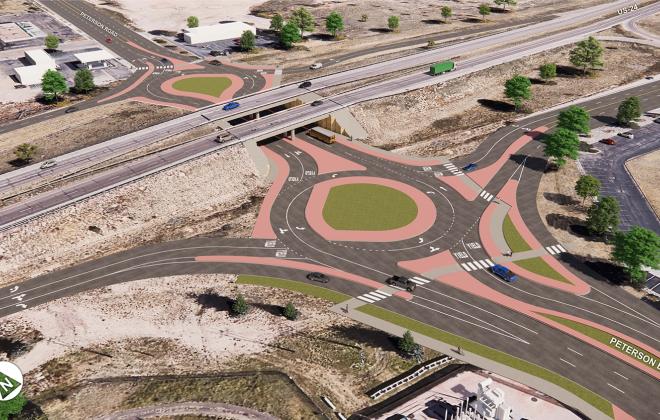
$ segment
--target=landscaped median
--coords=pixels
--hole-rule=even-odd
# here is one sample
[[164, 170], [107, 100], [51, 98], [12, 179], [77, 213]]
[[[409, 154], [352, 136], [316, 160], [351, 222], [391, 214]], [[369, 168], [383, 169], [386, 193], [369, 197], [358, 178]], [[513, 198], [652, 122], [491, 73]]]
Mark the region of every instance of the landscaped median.
[[532, 249], [520, 234], [513, 223], [509, 215], [507, 214], [504, 220], [502, 228], [505, 240], [512, 252], [521, 252], [528, 251]]
[[239, 284], [248, 284], [285, 289], [315, 297], [327, 300], [334, 303], [341, 303], [352, 298], [345, 294], [328, 289], [296, 281], [264, 276], [239, 275], [236, 282]]
[[470, 340], [436, 328], [429, 325], [371, 304], [367, 304], [356, 309], [370, 316], [372, 316], [453, 346], [459, 346], [466, 351], [548, 381], [572, 393], [608, 416], [614, 418], [614, 411], [611, 403], [597, 394], [563, 376], [535, 364]]
[[567, 279], [555, 270], [545, 261], [540, 257], [534, 257], [527, 259], [519, 260], [512, 262], [516, 265], [522, 268], [538, 275], [556, 280], [564, 283], [571, 284]]

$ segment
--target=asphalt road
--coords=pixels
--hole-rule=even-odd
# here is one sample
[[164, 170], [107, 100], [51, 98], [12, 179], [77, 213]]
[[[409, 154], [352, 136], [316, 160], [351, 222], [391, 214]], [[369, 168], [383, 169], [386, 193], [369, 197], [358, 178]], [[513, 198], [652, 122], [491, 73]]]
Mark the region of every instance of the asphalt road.
[[594, 146], [602, 152], [598, 154], [584, 154], [580, 155], [580, 161], [586, 172], [598, 178], [601, 182], [601, 195], [614, 197], [619, 201], [621, 208], [621, 223], [619, 228], [626, 231], [636, 225], [652, 230], [660, 235], [660, 222], [643, 194], [624, 166], [629, 160], [660, 148], [660, 124], [654, 123], [637, 130], [628, 130], [622, 129], [622, 131], [632, 131], [635, 136], [634, 140], [630, 140], [623, 137], [616, 136], [617, 145], [606, 145], [599, 143]]
[[[320, 176], [313, 157], [297, 151], [286, 141], [275, 141], [266, 146], [289, 162], [290, 178], [275, 200], [270, 219], [278, 240], [206, 238], [155, 244], [101, 258], [0, 289], [0, 317], [58, 298], [116, 283], [175, 274], [224, 272], [260, 274], [309, 282], [302, 271], [252, 264], [195, 262], [195, 256], [215, 255], [267, 257], [306, 262], [336, 268], [382, 282], [391, 274], [408, 274], [396, 265], [398, 261], [420, 258], [442, 250], [467, 253], [472, 260], [486, 257], [475, 227], [488, 203], [482, 199], [467, 201], [451, 189], [442, 187], [432, 172], [447, 170], [438, 164], [428, 171], [366, 155], [341, 145], [314, 144], [336, 155], [350, 159], [366, 167], [359, 175], [383, 177], [409, 184], [423, 191], [433, 191], [433, 200], [440, 218], [424, 235], [425, 241], [421, 245], [416, 238], [385, 243], [329, 242], [317, 235], [307, 223], [304, 214], [307, 199], [313, 185], [333, 177], [331, 173]], [[650, 398], [640, 402], [643, 396], [657, 394], [657, 380], [622, 361], [516, 311], [438, 282], [419, 286], [411, 301], [392, 298], [379, 300], [378, 305], [532, 362], [558, 373], [598, 393], [637, 418], [655, 418], [660, 409], [660, 399]], [[563, 254], [561, 259], [567, 269], [586, 281], [593, 288], [586, 296], [577, 296], [522, 279], [514, 284], [503, 283], [484, 269], [470, 273], [483, 284], [520, 301], [571, 314], [608, 326], [655, 347], [660, 340], [660, 325], [656, 310], [605, 280], [576, 258]], [[484, 189], [496, 193], [511, 176], [519, 177], [518, 201], [524, 221], [545, 247], [557, 243], [540, 219], [536, 206], [536, 192], [545, 164], [540, 143], [534, 140], [510, 159]], [[552, 126], [557, 110], [527, 118], [495, 132], [469, 156], [454, 162], [458, 167], [470, 161], [484, 166], [497, 160], [511, 143], [524, 134], [523, 127]], [[641, 97], [644, 106], [658, 107], [658, 82], [582, 103], [594, 116], [606, 115], [615, 109], [623, 98], [635, 94]], [[369, 287], [333, 278], [326, 286], [354, 297], [372, 291]], [[602, 118], [592, 120], [594, 126], [602, 124]], [[358, 174], [343, 171], [341, 177]]]

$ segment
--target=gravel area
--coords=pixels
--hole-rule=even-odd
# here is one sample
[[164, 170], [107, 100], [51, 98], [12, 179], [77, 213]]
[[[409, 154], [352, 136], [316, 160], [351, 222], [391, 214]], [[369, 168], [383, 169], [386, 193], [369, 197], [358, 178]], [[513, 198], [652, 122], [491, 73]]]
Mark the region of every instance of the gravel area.
[[631, 160], [626, 163], [626, 167], [646, 197], [656, 215], [660, 217], [660, 190], [657, 185], [660, 185], [660, 171], [657, 169], [660, 168], [660, 150], [655, 151]]

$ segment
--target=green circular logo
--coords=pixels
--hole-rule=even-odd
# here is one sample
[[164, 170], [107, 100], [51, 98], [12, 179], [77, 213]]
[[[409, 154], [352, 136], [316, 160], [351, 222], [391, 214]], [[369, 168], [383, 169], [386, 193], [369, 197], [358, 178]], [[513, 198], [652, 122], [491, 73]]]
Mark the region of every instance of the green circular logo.
[[9, 401], [16, 397], [21, 391], [23, 384], [23, 376], [21, 371], [18, 366], [10, 362], [0, 361], [0, 401]]

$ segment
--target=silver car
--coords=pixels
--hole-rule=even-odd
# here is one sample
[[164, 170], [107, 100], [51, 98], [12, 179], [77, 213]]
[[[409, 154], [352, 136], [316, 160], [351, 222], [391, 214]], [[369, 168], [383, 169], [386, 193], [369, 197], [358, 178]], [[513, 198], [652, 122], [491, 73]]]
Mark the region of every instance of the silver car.
[[47, 169], [53, 167], [57, 165], [57, 162], [54, 160], [48, 160], [44, 162], [43, 162], [39, 169]]

